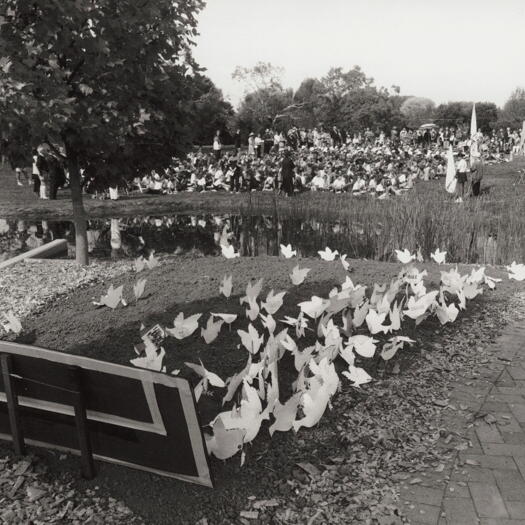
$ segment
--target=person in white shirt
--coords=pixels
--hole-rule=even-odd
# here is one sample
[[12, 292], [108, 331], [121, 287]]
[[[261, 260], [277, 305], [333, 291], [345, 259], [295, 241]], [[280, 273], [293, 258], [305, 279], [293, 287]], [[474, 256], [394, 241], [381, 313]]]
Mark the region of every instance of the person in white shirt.
[[457, 196], [456, 202], [462, 202], [465, 194], [465, 189], [467, 181], [468, 165], [467, 161], [464, 154], [460, 152], [459, 156], [459, 160], [456, 167], [457, 191], [458, 198]]
[[213, 149], [215, 157], [217, 161], [220, 159], [222, 151], [222, 145], [220, 137], [220, 132], [218, 129], [214, 137], [213, 144]]
[[310, 183], [311, 190], [314, 191], [321, 191], [326, 189], [325, 178], [322, 172], [320, 170], [313, 178]]
[[346, 181], [342, 173], [339, 173], [336, 177], [332, 183], [332, 189], [336, 192], [340, 192], [344, 191], [347, 187], [348, 186]]

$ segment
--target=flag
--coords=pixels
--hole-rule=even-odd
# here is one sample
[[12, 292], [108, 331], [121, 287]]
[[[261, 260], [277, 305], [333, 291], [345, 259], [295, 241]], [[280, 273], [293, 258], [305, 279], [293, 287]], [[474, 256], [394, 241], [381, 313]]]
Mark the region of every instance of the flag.
[[456, 171], [454, 158], [452, 148], [450, 145], [447, 155], [447, 168], [445, 184], [447, 192], [451, 193], [455, 193], [456, 189]]
[[471, 141], [477, 134], [477, 120], [476, 115], [475, 102], [473, 105], [471, 119], [471, 124], [470, 135]]
[[477, 131], [477, 122], [475, 104], [474, 102], [473, 105], [471, 118], [470, 141], [470, 161], [479, 156], [478, 140], [479, 138]]

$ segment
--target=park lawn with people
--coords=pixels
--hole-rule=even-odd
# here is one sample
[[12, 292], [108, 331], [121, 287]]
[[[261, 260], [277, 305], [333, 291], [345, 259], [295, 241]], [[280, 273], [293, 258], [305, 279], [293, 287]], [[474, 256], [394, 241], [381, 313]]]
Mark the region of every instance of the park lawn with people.
[[[345, 382], [321, 421], [315, 428], [269, 435], [266, 423], [257, 437], [246, 449], [246, 463], [241, 468], [239, 455], [224, 462], [211, 458], [216, 487], [215, 491], [99, 462], [100, 475], [95, 481], [105, 493], [123, 502], [148, 523], [232, 523], [245, 516], [256, 516], [264, 524], [276, 519], [283, 523], [306, 523], [317, 511], [314, 501], [327, 501], [324, 513], [335, 523], [343, 523], [351, 510], [357, 521], [365, 518], [403, 514], [394, 494], [403, 480], [416, 479], [426, 466], [437, 466], [466, 441], [439, 420], [444, 414], [449, 390], [458, 379], [490, 370], [492, 359], [484, 350], [507, 323], [523, 286], [508, 279], [504, 268], [489, 267], [486, 274], [503, 280], [470, 302], [455, 324], [442, 327], [436, 320], [427, 320], [416, 328], [409, 319], [403, 333], [417, 341], [388, 362], [377, 359], [362, 363], [373, 378], [372, 383], [356, 388]], [[168, 337], [165, 344], [167, 372], [177, 369], [195, 385], [199, 379], [184, 363], [202, 361], [207, 368], [225, 379], [244, 366], [247, 350], [237, 347], [236, 329], [246, 329], [248, 322], [239, 301], [249, 280], [263, 278], [262, 298], [271, 289], [288, 292], [276, 319], [297, 315], [297, 302], [308, 300], [313, 293], [324, 297], [349, 274], [354, 283], [369, 286], [391, 280], [402, 268], [401, 264], [352, 259], [347, 273], [339, 260], [328, 262], [317, 259], [285, 259], [281, 257], [231, 258], [203, 257], [162, 257], [158, 267], [138, 273], [130, 267], [128, 271], [51, 300], [39, 312], [22, 319], [23, 331], [13, 340], [127, 365], [136, 356], [134, 345], [140, 342], [141, 324], [171, 326], [177, 314], [204, 313], [200, 326], [209, 312], [233, 313], [239, 316], [230, 329], [224, 325], [217, 339], [207, 346], [198, 331], [182, 342]], [[78, 458], [59, 458], [51, 452], [37, 451], [52, 475], [75, 474], [77, 488], [90, 486], [76, 476]], [[93, 303], [106, 293], [109, 285], [123, 285], [127, 306], [97, 308]], [[198, 405], [202, 426], [207, 424], [220, 404], [220, 391], [202, 397]], [[440, 273], [454, 266], [424, 262], [416, 265], [428, 271], [427, 283], [435, 288], [440, 279]], [[301, 286], [292, 286], [288, 275], [296, 264], [312, 269]], [[228, 299], [218, 292], [225, 274], [233, 275], [233, 293]], [[143, 297], [135, 302], [131, 289], [139, 277], [147, 279]], [[284, 384], [293, 371], [293, 363], [284, 361], [281, 369]], [[459, 265], [460, 274], [469, 272], [472, 266]], [[334, 493], [334, 482], [340, 486]]]

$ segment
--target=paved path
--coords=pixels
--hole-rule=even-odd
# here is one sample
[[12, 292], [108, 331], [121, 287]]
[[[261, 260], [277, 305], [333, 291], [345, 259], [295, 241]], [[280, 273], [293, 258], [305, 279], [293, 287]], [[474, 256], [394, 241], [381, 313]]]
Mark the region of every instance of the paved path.
[[[403, 510], [412, 524], [442, 525], [525, 525], [525, 322], [521, 321], [508, 326], [503, 333], [487, 351], [487, 367], [478, 377], [455, 382], [449, 403], [451, 407], [444, 411], [446, 415], [445, 424], [447, 431], [464, 438], [455, 449], [451, 459], [433, 470], [407, 479], [401, 491]], [[452, 446], [443, 443], [444, 450]]]

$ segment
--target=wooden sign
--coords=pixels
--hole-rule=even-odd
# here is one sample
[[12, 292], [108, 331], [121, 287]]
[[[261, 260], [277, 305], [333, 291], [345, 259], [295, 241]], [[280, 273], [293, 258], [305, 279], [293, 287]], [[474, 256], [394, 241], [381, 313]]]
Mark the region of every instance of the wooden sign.
[[0, 341], [0, 361], [2, 372], [0, 379], [0, 439], [13, 440], [17, 453], [24, 453], [24, 443], [82, 454], [84, 476], [93, 477], [92, 457], [106, 461], [212, 487], [212, 483], [206, 448], [198, 419], [192, 388], [187, 380], [152, 371], [129, 367], [30, 346]]

